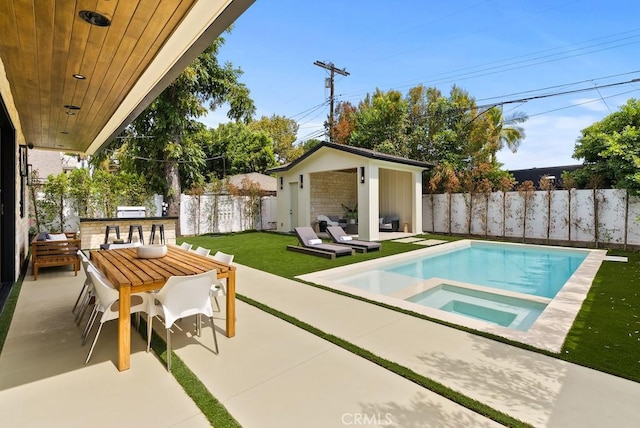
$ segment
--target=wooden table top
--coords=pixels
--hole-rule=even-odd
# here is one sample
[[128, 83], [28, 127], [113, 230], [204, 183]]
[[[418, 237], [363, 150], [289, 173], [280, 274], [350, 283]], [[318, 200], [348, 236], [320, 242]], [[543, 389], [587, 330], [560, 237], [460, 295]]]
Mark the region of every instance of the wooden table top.
[[219, 278], [226, 278], [236, 268], [210, 258], [169, 245], [167, 255], [161, 258], [151, 259], [137, 258], [137, 248], [91, 251], [91, 261], [103, 272], [116, 288], [123, 286], [131, 286], [134, 292], [151, 290], [160, 288], [170, 276], [184, 276], [197, 274], [216, 269]]

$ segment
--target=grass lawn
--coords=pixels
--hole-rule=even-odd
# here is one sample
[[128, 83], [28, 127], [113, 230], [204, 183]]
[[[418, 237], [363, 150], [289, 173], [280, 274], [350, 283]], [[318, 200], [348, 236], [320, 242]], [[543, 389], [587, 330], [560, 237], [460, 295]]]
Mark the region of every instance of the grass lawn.
[[[543, 353], [635, 381], [640, 383], [640, 252], [609, 251], [609, 255], [621, 255], [629, 258], [628, 263], [614, 262], [604, 262], [568, 336], [565, 344], [560, 354]], [[206, 235], [182, 239], [196, 246], [201, 246], [212, 249], [212, 253], [218, 250], [235, 255], [235, 262], [291, 279], [298, 275], [423, 248], [412, 244], [384, 241], [380, 251], [329, 260], [314, 256], [286, 251], [286, 245], [297, 245], [297, 238], [293, 235], [259, 232], [249, 232], [227, 235]], [[452, 240], [463, 238], [445, 237], [429, 235], [429, 238]]]

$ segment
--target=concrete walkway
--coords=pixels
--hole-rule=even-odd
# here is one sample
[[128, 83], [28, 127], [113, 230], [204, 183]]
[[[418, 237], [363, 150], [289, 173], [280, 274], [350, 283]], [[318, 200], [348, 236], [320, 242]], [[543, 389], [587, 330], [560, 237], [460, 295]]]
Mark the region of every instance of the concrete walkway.
[[[404, 366], [534, 426], [567, 427], [636, 426], [640, 418], [640, 384], [621, 379], [482, 338], [239, 265], [238, 270], [238, 292]], [[237, 311], [237, 336], [231, 340], [219, 334], [220, 354], [214, 355], [211, 327], [203, 328], [202, 337], [193, 336], [192, 322], [185, 319], [171, 339], [177, 354], [244, 427], [334, 427], [357, 426], [426, 427], [493, 426], [497, 424], [380, 367], [239, 300]], [[5, 347], [0, 357], [0, 420], [3, 426], [116, 426], [197, 427], [209, 424], [155, 355], [145, 353], [143, 339], [133, 334], [131, 369], [120, 374], [115, 367], [116, 322], [106, 324], [89, 365], [83, 364], [87, 348], [79, 345], [80, 329], [73, 324], [70, 309], [84, 280], [82, 272], [76, 277], [64, 270], [46, 269], [35, 283], [27, 276]], [[218, 333], [224, 332], [223, 312], [215, 322]], [[95, 412], [97, 407], [108, 411]]]
[[[567, 427], [637, 426], [640, 419], [640, 384], [497, 342], [319, 289], [245, 267], [240, 267], [238, 292], [327, 332], [347, 340], [382, 357], [397, 363], [516, 418], [536, 426]], [[419, 412], [420, 402], [414, 402], [410, 408], [392, 407], [403, 414], [410, 409]]]

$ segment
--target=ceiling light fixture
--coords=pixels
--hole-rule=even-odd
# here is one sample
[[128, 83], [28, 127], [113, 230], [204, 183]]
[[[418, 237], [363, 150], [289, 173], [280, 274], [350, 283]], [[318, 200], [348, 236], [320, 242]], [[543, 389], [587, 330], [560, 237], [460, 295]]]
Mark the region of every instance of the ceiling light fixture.
[[66, 131], [61, 131], [61, 134], [66, 135], [68, 135], [70, 133]]
[[64, 108], [71, 110], [80, 110], [81, 108], [81, 107], [73, 105], [64, 105]]
[[110, 26], [111, 22], [109, 18], [97, 12], [93, 11], [82, 10], [79, 13], [80, 18], [86, 22], [93, 25], [97, 26], [104, 27]]
[[75, 115], [76, 115], [76, 113], [71, 111], [69, 111], [65, 112], [65, 113], [70, 116]]
[[72, 76], [77, 79], [80, 80], [84, 80], [87, 78], [83, 75], [78, 73], [74, 73]]

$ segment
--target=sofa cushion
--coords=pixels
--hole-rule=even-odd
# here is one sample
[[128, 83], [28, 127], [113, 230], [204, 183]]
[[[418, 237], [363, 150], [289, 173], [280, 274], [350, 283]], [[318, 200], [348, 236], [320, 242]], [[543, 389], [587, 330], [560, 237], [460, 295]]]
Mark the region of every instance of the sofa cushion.
[[55, 241], [63, 241], [68, 239], [66, 235], [63, 233], [59, 233], [61, 234], [49, 234], [48, 236], [48, 240]]

